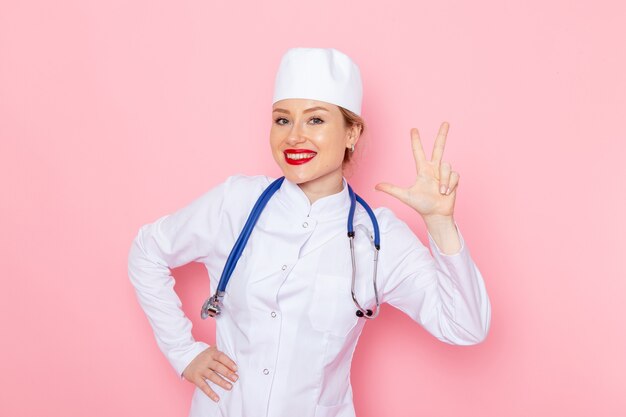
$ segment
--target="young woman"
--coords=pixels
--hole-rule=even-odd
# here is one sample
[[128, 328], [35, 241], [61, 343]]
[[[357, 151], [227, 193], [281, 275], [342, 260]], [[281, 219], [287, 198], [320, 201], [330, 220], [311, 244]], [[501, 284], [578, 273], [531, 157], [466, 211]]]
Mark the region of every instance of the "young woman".
[[[258, 416], [355, 417], [349, 371], [353, 353], [366, 320], [377, 317], [379, 304], [386, 302], [404, 312], [438, 339], [449, 344], [468, 345], [483, 342], [490, 326], [491, 308], [484, 281], [467, 248], [452, 214], [460, 175], [442, 160], [448, 124], [442, 123], [430, 160], [424, 153], [417, 129], [410, 130], [417, 173], [414, 185], [406, 189], [382, 182], [375, 187], [396, 197], [414, 209], [425, 221], [432, 255], [406, 224], [383, 206], [369, 213], [359, 196], [358, 201], [342, 173], [365, 127], [360, 116], [362, 91], [359, 69], [349, 57], [335, 49], [292, 48], [283, 56], [275, 82], [270, 141], [272, 155], [284, 174], [284, 180], [262, 176], [233, 175], [183, 208], [140, 228], [129, 253], [129, 277], [152, 327], [159, 346], [179, 376], [196, 385], [189, 417], [254, 417]], [[216, 345], [192, 339], [191, 323], [181, 310], [170, 269], [194, 261], [203, 262], [209, 272], [211, 293], [222, 296], [212, 299], [210, 313], [216, 320]], [[228, 258], [253, 211], [259, 215], [234, 267]], [[273, 189], [262, 210], [252, 210], [262, 194]], [[232, 272], [225, 288], [218, 289], [219, 278], [228, 267]], [[351, 239], [346, 225], [353, 223]]]

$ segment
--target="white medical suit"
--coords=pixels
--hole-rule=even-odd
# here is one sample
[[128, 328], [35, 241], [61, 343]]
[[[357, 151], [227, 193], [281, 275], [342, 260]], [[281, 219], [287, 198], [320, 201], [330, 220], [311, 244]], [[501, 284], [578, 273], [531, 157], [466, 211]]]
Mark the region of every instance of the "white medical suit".
[[[216, 345], [238, 365], [239, 378], [229, 391], [212, 382], [207, 382], [221, 398], [217, 404], [196, 386], [188, 417], [355, 417], [350, 376], [351, 361], [358, 338], [367, 320], [356, 316], [356, 309], [351, 296], [351, 260], [347, 230], [347, 220], [350, 203], [345, 177], [341, 192], [318, 199], [312, 205], [299, 186], [285, 179], [264, 209], [227, 285], [221, 314], [216, 317]], [[184, 207], [140, 228], [129, 252], [129, 276], [140, 304], [149, 319], [159, 347], [179, 376], [190, 362], [209, 345], [192, 337], [190, 320], [185, 316], [169, 269], [195, 261], [203, 263], [209, 272], [211, 294], [202, 294], [202, 299], [214, 294], [227, 258], [257, 198], [275, 177], [233, 175]], [[441, 253], [432, 236], [428, 234], [432, 255], [407, 225], [385, 207], [374, 209], [380, 227], [381, 239], [377, 280], [381, 303], [387, 303], [399, 309], [441, 341], [458, 345], [478, 344], [485, 339], [490, 325], [491, 307], [482, 276], [472, 259], [458, 227], [462, 247], [456, 254]], [[358, 202], [354, 218], [356, 263], [356, 295], [363, 308], [375, 308], [372, 280], [374, 250], [372, 221]]]

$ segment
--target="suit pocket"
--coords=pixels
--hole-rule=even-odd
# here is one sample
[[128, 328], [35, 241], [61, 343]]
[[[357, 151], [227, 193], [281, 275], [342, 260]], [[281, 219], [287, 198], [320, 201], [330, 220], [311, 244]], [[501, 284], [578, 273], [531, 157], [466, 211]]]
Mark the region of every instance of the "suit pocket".
[[317, 405], [314, 412], [314, 417], [355, 417], [354, 407], [352, 401], [350, 401], [345, 403], [331, 406], [327, 406]]
[[319, 274], [315, 278], [312, 300], [308, 312], [308, 317], [312, 327], [316, 330], [334, 335], [340, 337], [346, 337], [356, 325], [359, 319], [356, 315], [356, 307], [352, 299], [351, 292], [351, 278], [343, 276], [335, 275]]

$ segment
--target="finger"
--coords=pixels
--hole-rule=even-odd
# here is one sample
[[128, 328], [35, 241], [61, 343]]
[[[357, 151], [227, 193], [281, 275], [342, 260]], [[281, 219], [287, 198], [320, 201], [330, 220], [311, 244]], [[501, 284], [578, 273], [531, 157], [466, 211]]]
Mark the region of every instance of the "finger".
[[411, 128], [411, 138], [413, 154], [416, 164], [416, 171], [419, 172], [420, 167], [424, 166], [426, 161], [426, 157], [423, 148], [419, 135], [418, 128]]
[[382, 191], [387, 193], [397, 198], [402, 201], [406, 201], [406, 196], [407, 190], [389, 183], [380, 183], [375, 186], [376, 190]]
[[234, 382], [238, 379], [238, 375], [229, 368], [223, 364], [219, 362], [216, 361], [214, 364], [213, 370], [226, 377], [227, 377]]
[[443, 154], [445, 146], [446, 139], [449, 128], [449, 124], [444, 121], [441, 125], [434, 145], [433, 150], [431, 161], [437, 166], [440, 164]]
[[203, 373], [203, 377], [215, 383], [225, 389], [229, 390], [232, 388], [232, 384], [223, 378], [217, 373], [211, 370], [208, 370]]
[[210, 388], [208, 381], [205, 380], [204, 377], [200, 377], [196, 379], [198, 380], [194, 380], [195, 385], [199, 387], [205, 394], [215, 402], [219, 401], [219, 397], [215, 392], [215, 391]]
[[460, 177], [459, 173], [455, 171], [452, 171], [450, 177], [450, 181], [446, 195], [448, 195], [454, 191], [458, 185]]
[[229, 367], [232, 372], [236, 372], [237, 370], [237, 366], [235, 362], [223, 352], [220, 352], [220, 353], [215, 359], [222, 363], [228, 367]]
[[449, 187], [450, 178], [451, 172], [451, 167], [450, 163], [444, 161], [440, 165], [440, 177], [439, 181], [440, 191], [441, 194], [445, 194]]

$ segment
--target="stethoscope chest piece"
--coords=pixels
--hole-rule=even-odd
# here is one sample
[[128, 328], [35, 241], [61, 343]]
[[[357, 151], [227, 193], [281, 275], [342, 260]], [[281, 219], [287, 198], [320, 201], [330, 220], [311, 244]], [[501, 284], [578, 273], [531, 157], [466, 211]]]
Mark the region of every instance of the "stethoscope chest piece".
[[221, 313], [221, 309], [222, 303], [221, 298], [223, 298], [223, 292], [218, 291], [212, 296], [207, 299], [204, 303], [201, 310], [201, 318], [205, 319], [210, 316], [214, 318]]

